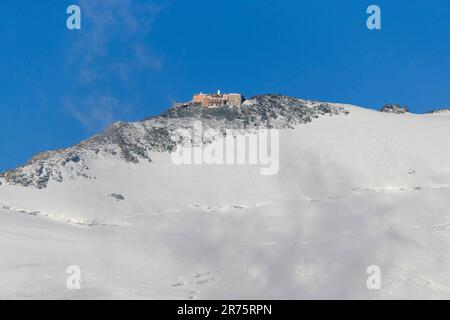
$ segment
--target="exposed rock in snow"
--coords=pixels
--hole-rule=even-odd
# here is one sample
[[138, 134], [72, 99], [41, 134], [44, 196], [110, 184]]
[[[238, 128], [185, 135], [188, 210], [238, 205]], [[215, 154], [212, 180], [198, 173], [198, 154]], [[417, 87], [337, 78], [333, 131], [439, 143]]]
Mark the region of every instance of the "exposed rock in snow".
[[117, 200], [118, 201], [125, 200], [125, 197], [123, 195], [115, 193], [111, 193], [109, 196]]
[[408, 107], [405, 106], [403, 107], [397, 104], [387, 104], [389, 105], [385, 105], [380, 111], [382, 112], [389, 113], [401, 114], [408, 113], [409, 111]]
[[450, 113], [450, 108], [440, 108], [438, 109], [437, 109], [427, 112], [429, 114], [446, 114]]

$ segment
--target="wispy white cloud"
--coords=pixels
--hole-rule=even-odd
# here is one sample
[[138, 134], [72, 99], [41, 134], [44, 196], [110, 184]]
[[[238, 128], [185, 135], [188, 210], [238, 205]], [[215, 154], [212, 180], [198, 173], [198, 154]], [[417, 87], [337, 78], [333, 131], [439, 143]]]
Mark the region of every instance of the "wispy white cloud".
[[80, 6], [82, 10], [84, 26], [83, 31], [83, 35], [77, 45], [76, 51], [81, 50], [86, 63], [94, 62], [107, 56], [111, 56], [111, 49], [119, 49], [126, 54], [123, 62], [134, 64], [139, 67], [147, 67], [158, 69], [162, 67], [162, 59], [147, 48], [144, 43], [146, 38], [152, 30], [156, 19], [159, 14], [166, 6], [166, 4], [157, 4], [153, 2], [142, 3], [137, 1], [125, 0], [80, 0]]
[[[105, 88], [125, 88], [136, 81], [135, 76], [143, 72], [154, 72], [163, 68], [163, 58], [153, 50], [149, 44], [149, 39], [152, 29], [159, 14], [167, 6], [167, 2], [120, 0], [79, 0], [79, 4], [82, 14], [82, 27], [75, 41], [71, 44], [68, 59], [68, 65], [75, 77], [75, 87], [81, 89], [76, 93], [77, 97], [66, 98], [65, 104], [66, 110], [83, 124], [89, 132], [114, 121], [122, 114], [121, 110], [130, 109], [132, 104], [124, 94], [111, 93], [111, 89], [105, 90]], [[129, 105], [125, 109], [123, 105]]]
[[65, 107], [68, 112], [79, 121], [80, 121], [87, 131], [94, 132], [104, 128], [110, 124], [119, 116], [124, 116], [131, 112], [132, 108], [114, 97], [107, 95], [92, 95], [79, 101], [71, 100], [67, 100], [65, 103]]

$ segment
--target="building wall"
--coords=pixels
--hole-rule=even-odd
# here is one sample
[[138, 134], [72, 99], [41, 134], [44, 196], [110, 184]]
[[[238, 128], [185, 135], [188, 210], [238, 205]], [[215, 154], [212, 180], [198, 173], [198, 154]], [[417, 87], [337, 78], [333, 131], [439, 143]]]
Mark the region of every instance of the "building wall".
[[203, 107], [218, 107], [226, 105], [237, 106], [241, 106], [244, 97], [240, 94], [205, 94], [201, 93], [193, 96], [192, 102], [197, 103], [201, 103]]
[[205, 94], [197, 94], [193, 96], [193, 102], [197, 102], [198, 104], [198, 102], [203, 103], [204, 100], [206, 96]]
[[241, 106], [243, 98], [241, 94], [229, 94], [227, 98], [228, 102], [229, 105], [234, 106]]

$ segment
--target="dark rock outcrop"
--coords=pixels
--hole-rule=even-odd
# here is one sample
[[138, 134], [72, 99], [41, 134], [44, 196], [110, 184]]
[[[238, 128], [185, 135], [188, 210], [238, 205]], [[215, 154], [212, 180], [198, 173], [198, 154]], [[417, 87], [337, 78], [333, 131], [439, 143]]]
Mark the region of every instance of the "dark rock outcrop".
[[400, 114], [404, 114], [409, 112], [409, 110], [407, 106], [402, 106], [398, 104], [387, 104], [380, 110], [381, 112], [390, 113]]

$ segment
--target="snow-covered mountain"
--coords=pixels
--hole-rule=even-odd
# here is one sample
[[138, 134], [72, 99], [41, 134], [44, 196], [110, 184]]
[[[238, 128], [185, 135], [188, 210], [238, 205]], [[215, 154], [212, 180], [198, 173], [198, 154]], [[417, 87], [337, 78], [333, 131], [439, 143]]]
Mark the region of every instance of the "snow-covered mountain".
[[[159, 116], [133, 123], [118, 122], [100, 134], [69, 148], [37, 155], [26, 164], [0, 176], [0, 297], [9, 298], [315, 298], [450, 298], [450, 275], [444, 273], [450, 266], [450, 150], [446, 148], [450, 132], [450, 112], [421, 115], [393, 112], [380, 112], [349, 105], [304, 100], [278, 95], [263, 95], [247, 100], [242, 107], [200, 108], [172, 108]], [[237, 165], [175, 164], [170, 157], [177, 147], [172, 134], [181, 128], [190, 129], [196, 121], [201, 121], [204, 130], [214, 129], [219, 135], [203, 137], [205, 144], [214, 146], [234, 128], [238, 137], [262, 129], [279, 129], [279, 169], [276, 175], [262, 176], [258, 166], [247, 164]], [[84, 273], [82, 289], [74, 292], [66, 288], [66, 267], [78, 264]], [[367, 290], [367, 270], [370, 265], [378, 265], [382, 273], [381, 290]]]

